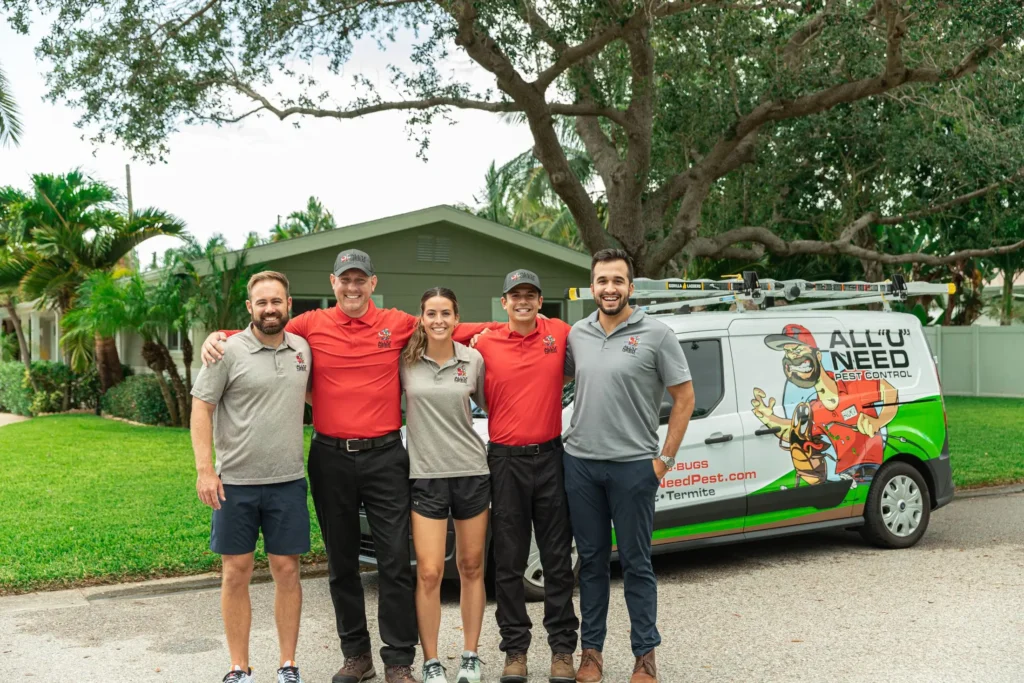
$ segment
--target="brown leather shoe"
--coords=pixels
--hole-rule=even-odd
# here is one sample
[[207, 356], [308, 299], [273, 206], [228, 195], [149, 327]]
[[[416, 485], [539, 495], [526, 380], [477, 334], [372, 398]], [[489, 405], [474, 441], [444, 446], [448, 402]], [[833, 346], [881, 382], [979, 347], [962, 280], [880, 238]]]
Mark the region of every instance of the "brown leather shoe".
[[332, 678], [332, 683], [359, 683], [374, 678], [376, 674], [374, 669], [372, 655], [369, 651], [356, 657], [346, 657], [343, 666], [339, 670]]
[[582, 651], [580, 666], [576, 675], [575, 681], [578, 683], [600, 683], [603, 679], [603, 656], [601, 652], [595, 649], [587, 648]]
[[500, 679], [500, 683], [528, 683], [527, 655], [525, 652], [507, 652], [504, 668]]
[[576, 673], [573, 661], [573, 655], [569, 653], [552, 653], [551, 669], [549, 679], [549, 683], [573, 683], [576, 679]]
[[643, 655], [636, 658], [635, 663], [634, 670], [629, 683], [657, 683], [658, 679], [655, 657], [655, 652], [653, 649]]
[[417, 683], [413, 675], [412, 667], [403, 665], [401, 666], [387, 666], [385, 670], [385, 683]]

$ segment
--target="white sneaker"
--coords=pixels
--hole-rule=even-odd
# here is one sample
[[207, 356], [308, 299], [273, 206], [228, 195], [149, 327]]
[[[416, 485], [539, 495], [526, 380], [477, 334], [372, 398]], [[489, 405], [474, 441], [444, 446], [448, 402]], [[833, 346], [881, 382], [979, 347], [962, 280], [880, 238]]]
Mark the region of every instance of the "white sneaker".
[[290, 661], [277, 670], [277, 683], [303, 683], [298, 667], [293, 664], [295, 663]]
[[481, 683], [481, 662], [477, 654], [474, 652], [465, 651], [462, 656], [460, 668], [458, 674], [457, 683]]
[[255, 680], [252, 671], [251, 666], [248, 671], [244, 671], [237, 665], [222, 678], [222, 683], [254, 683]]
[[422, 672], [423, 676], [423, 683], [448, 683], [444, 672], [444, 668], [441, 664], [438, 659], [431, 659], [423, 664]]

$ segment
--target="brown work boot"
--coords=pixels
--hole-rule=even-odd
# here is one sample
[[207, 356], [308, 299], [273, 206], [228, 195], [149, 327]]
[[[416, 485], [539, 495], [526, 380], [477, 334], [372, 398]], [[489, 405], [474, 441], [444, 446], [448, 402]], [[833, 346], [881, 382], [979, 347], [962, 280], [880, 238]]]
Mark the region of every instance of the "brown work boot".
[[629, 683], [657, 683], [658, 679], [655, 658], [655, 652], [653, 649], [643, 655], [636, 658], [634, 670]]
[[580, 666], [576, 675], [575, 681], [578, 683], [600, 683], [603, 679], [603, 656], [601, 652], [595, 649], [587, 648], [582, 651]]
[[372, 655], [369, 651], [363, 654], [355, 657], [346, 657], [343, 666], [332, 678], [332, 683], [359, 683], [374, 678], [376, 674], [374, 669]]
[[576, 679], [576, 673], [573, 661], [573, 655], [570, 653], [552, 653], [551, 669], [549, 679], [549, 683], [573, 683]]
[[524, 652], [507, 652], [504, 668], [500, 679], [500, 683], [527, 683], [528, 678], [527, 659], [527, 654]]
[[385, 670], [385, 683], [417, 683], [413, 675], [412, 667], [405, 665], [400, 665], [396, 666], [387, 666]]

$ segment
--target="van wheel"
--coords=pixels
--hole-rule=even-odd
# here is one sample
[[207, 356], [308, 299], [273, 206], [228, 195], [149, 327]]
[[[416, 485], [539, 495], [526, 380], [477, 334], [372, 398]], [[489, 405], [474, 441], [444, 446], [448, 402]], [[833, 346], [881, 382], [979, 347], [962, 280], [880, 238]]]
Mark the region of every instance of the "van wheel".
[[[524, 574], [524, 583], [525, 595], [527, 602], [539, 602], [544, 600], [544, 574], [540, 559], [540, 553], [536, 541], [535, 535], [531, 534], [531, 543], [526, 570]], [[575, 541], [573, 539], [571, 550], [572, 565], [574, 578], [578, 579], [580, 567], [580, 560]]]
[[882, 468], [874, 478], [865, 504], [865, 523], [861, 530], [863, 538], [874, 545], [884, 548], [907, 548], [917, 543], [926, 531], [930, 518], [930, 493], [926, 482], [916, 468], [906, 462], [893, 462]]

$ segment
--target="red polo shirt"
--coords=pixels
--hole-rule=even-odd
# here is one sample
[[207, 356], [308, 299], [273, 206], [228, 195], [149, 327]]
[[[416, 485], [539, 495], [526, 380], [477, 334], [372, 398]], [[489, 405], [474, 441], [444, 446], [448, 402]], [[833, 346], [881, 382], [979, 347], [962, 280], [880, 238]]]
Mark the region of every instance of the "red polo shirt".
[[[513, 446], [542, 443], [560, 436], [562, 429], [562, 401], [563, 375], [567, 336], [572, 326], [558, 319], [538, 318], [535, 330], [525, 336], [512, 332], [508, 325], [492, 328], [491, 332], [481, 337], [475, 348], [482, 354], [485, 362], [485, 390], [488, 407], [488, 434], [490, 442]], [[471, 337], [485, 325], [460, 325], [459, 332]]]
[[861, 464], [881, 464], [884, 458], [884, 440], [880, 433], [870, 437], [857, 430], [858, 415], [863, 412], [871, 417], [878, 417], [878, 409], [871, 405], [881, 401], [881, 386], [878, 380], [837, 381], [838, 404], [836, 409], [831, 411], [817, 398], [810, 403], [814, 425], [814, 434], [827, 436], [831, 440], [837, 459], [836, 472], [841, 473]]
[[[378, 309], [371, 300], [363, 317], [353, 318], [344, 313], [339, 306], [306, 312], [290, 320], [286, 326], [288, 332], [305, 338], [312, 350], [313, 406], [313, 422], [317, 433], [336, 438], [374, 438], [399, 429], [402, 424], [399, 367], [401, 353], [416, 328], [419, 318], [397, 309]], [[474, 330], [461, 325], [455, 328], [454, 340], [464, 342], [471, 338]]]

